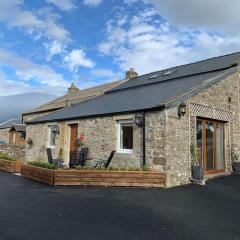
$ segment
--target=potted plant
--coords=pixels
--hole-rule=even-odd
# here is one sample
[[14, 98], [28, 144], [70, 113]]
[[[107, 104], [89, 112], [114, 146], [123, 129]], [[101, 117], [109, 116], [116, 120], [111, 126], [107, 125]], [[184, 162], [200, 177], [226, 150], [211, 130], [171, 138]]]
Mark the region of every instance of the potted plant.
[[81, 133], [80, 136], [75, 139], [75, 144], [77, 147], [79, 152], [80, 151], [81, 151], [82, 146], [86, 145], [85, 144], [85, 135]]
[[240, 168], [239, 155], [235, 152], [234, 148], [232, 148], [231, 155], [232, 165], [232, 169], [234, 173], [240, 173]]
[[86, 151], [89, 151], [82, 147], [85, 145], [85, 136], [82, 132], [80, 135], [80, 136], [75, 139], [75, 144], [77, 147], [77, 158], [79, 161], [77, 164], [77, 165], [80, 164], [80, 166], [84, 166], [85, 164], [85, 160], [86, 162], [87, 155]]
[[196, 151], [195, 146], [193, 143], [190, 147], [191, 159], [192, 163], [191, 164], [192, 172], [192, 176], [193, 180], [203, 180], [204, 176], [204, 168], [202, 164], [201, 166], [197, 160], [197, 153]]

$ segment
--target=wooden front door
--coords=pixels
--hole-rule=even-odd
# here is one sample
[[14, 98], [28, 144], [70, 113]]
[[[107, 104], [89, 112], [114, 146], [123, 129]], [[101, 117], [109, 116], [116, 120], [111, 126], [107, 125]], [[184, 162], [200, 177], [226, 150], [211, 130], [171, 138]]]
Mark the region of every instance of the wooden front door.
[[75, 143], [75, 141], [78, 135], [78, 124], [72, 124], [74, 125], [70, 125], [70, 150], [71, 152], [75, 152], [77, 151], [77, 147]]
[[212, 174], [225, 171], [225, 151], [224, 147], [225, 143], [224, 136], [224, 123], [210, 120], [201, 119], [197, 119], [197, 157], [199, 164], [203, 164], [204, 170], [205, 175]]
[[78, 158], [77, 157], [77, 150], [78, 150], [76, 145], [75, 142], [78, 135], [78, 124], [74, 124], [70, 125], [70, 160], [69, 165], [70, 167], [74, 165]]

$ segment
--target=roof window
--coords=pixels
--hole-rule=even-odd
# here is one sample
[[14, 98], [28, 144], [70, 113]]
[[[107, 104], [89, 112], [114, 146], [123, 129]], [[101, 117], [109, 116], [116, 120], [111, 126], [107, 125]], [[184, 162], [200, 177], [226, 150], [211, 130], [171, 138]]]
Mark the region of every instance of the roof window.
[[156, 74], [151, 76], [150, 75], [149, 80], [154, 79], [160, 76]]
[[162, 76], [168, 76], [174, 73], [175, 72], [177, 71], [175, 70], [169, 70], [164, 72], [163, 71]]

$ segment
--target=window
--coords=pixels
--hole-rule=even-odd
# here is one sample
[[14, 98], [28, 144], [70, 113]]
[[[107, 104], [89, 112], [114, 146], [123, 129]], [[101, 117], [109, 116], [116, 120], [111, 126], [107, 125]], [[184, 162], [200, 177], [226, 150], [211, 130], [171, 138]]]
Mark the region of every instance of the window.
[[23, 132], [21, 133], [20, 134], [20, 138], [25, 139], [26, 138], [26, 134], [27, 133]]
[[56, 129], [59, 127], [56, 125], [53, 125], [49, 126], [49, 139], [48, 143], [49, 147], [54, 148], [56, 144], [56, 137], [57, 133]]
[[122, 122], [118, 122], [118, 152], [123, 153], [132, 154], [133, 152], [133, 122], [131, 121], [120, 121]]

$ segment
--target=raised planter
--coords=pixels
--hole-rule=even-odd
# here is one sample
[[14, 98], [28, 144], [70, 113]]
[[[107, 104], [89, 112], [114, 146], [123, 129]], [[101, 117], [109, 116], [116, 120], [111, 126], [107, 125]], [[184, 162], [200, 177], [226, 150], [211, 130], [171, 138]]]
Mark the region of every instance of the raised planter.
[[47, 169], [39, 167], [28, 165], [23, 165], [21, 169], [21, 175], [27, 178], [51, 185], [55, 184], [54, 183], [54, 170]]
[[130, 187], [164, 187], [165, 183], [166, 175], [162, 172], [140, 171], [110, 171], [88, 170], [53, 170], [45, 169], [33, 166], [24, 165], [22, 168], [21, 174], [25, 177], [45, 183], [52, 185], [65, 185], [71, 186], [75, 185], [82, 186], [107, 186]]
[[0, 159], [0, 170], [1, 170], [13, 173], [19, 173], [21, 172], [21, 168], [23, 163], [22, 161], [12, 161]]
[[165, 173], [160, 172], [140, 171], [109, 171], [87, 170], [56, 170], [54, 173], [54, 185], [71, 185], [94, 186], [108, 186], [131, 187], [165, 187]]

